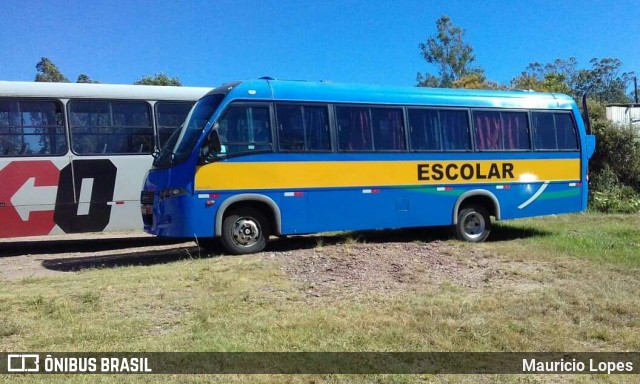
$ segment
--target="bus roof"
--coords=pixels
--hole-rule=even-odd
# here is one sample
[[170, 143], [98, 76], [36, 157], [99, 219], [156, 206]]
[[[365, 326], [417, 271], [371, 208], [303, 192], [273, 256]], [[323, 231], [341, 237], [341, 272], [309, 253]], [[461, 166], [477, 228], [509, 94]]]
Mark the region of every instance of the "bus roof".
[[104, 98], [158, 100], [181, 100], [190, 101], [197, 100], [208, 92], [212, 88], [200, 87], [162, 86], [138, 85], [110, 84], [69, 83], [28, 82], [9, 81], [0, 81], [0, 97], [48, 97], [65, 99], [74, 98], [82, 98], [95, 99]]
[[545, 93], [519, 90], [511, 91], [475, 90], [369, 85], [322, 82], [296, 81], [263, 79], [242, 81], [234, 87], [230, 94], [235, 99], [267, 99], [308, 102], [329, 102], [400, 105], [432, 105], [437, 106], [525, 108], [560, 109], [570, 109], [576, 104], [570, 96], [556, 93]]

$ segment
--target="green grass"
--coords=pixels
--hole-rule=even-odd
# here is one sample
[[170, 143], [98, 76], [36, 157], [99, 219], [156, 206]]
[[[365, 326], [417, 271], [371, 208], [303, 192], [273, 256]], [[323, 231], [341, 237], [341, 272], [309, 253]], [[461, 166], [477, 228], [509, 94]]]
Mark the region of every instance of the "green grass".
[[640, 268], [640, 214], [626, 215], [609, 215], [589, 213], [581, 214], [554, 216], [535, 219], [518, 220], [509, 222], [502, 222], [494, 226], [494, 232], [491, 238], [503, 239], [507, 237], [516, 241], [498, 241], [497, 249], [505, 251], [519, 247], [524, 247], [534, 249], [539, 253], [545, 252], [554, 258], [567, 256], [582, 259], [610, 264], [625, 268]]
[[[464, 263], [469, 251], [476, 248], [498, 265], [502, 283], [470, 288], [452, 280], [430, 285], [422, 279], [392, 292], [362, 291], [353, 295], [306, 296], [303, 286], [284, 273], [277, 258], [254, 256], [198, 258], [157, 265], [84, 270], [59, 277], [0, 283], [0, 348], [5, 351], [424, 351], [640, 351], [639, 216], [581, 214], [501, 223], [495, 227], [494, 240], [483, 244], [466, 244], [443, 238], [461, 251], [449, 257]], [[544, 383], [561, 381], [578, 382], [635, 382], [632, 376], [434, 375], [298, 375], [245, 375], [125, 376], [41, 375], [0, 377], [11, 382], [149, 382], [214, 382], [307, 383], [360, 381], [373, 383], [464, 382]], [[342, 250], [345, 255], [358, 241], [346, 240]], [[316, 247], [330, 247], [322, 239]]]

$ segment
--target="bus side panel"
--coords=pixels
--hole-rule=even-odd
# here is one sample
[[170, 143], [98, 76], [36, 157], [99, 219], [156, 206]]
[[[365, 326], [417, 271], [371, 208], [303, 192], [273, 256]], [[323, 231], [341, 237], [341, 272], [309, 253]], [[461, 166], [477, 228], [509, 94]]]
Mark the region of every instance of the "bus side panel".
[[575, 181], [568, 181], [564, 182], [554, 182], [548, 183], [544, 182], [532, 183], [512, 184], [508, 190], [496, 191], [496, 195], [501, 204], [501, 219], [512, 219], [557, 214], [576, 212], [582, 211], [582, 183]]
[[77, 214], [74, 220], [73, 232], [106, 231], [136, 229], [142, 230], [143, 226], [140, 210], [140, 193], [147, 170], [151, 167], [152, 159], [151, 155], [119, 155], [115, 156], [88, 156], [76, 157], [74, 163], [75, 182], [77, 187]]
[[360, 230], [410, 227], [451, 224], [451, 214], [457, 196], [446, 191], [439, 194], [436, 187], [398, 188], [370, 188], [366, 187], [354, 189], [328, 190], [309, 192], [309, 226], [306, 232], [336, 231], [343, 230]]
[[139, 193], [145, 174], [151, 163], [151, 156], [75, 157], [71, 163], [69, 155], [49, 158], [9, 159], [0, 159], [0, 238], [88, 232], [96, 232], [108, 230], [142, 229], [139, 204]]
[[0, 238], [44, 235], [64, 233], [54, 220], [54, 211], [66, 203], [62, 197], [58, 196], [61, 172], [70, 168], [68, 157], [64, 156], [46, 158], [0, 158]]
[[121, 230], [142, 229], [143, 225], [140, 214], [140, 189], [144, 181], [144, 176], [151, 163], [151, 156], [122, 156], [75, 156], [72, 162], [72, 166], [62, 171], [60, 175], [61, 185], [58, 194], [66, 203], [56, 207], [55, 218], [65, 233], [76, 233]]

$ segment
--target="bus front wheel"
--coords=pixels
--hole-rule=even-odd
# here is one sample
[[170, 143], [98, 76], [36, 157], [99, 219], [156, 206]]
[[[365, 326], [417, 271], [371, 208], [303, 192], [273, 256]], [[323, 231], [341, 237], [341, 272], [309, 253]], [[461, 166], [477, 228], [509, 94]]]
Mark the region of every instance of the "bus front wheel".
[[244, 207], [231, 211], [223, 220], [221, 241], [225, 249], [231, 253], [236, 255], [260, 252], [265, 248], [269, 234], [268, 222], [262, 213], [255, 209], [248, 207]]
[[491, 228], [491, 222], [490, 217], [486, 209], [479, 205], [468, 205], [459, 210], [457, 219], [457, 223], [455, 226], [457, 237], [461, 240], [471, 242], [482, 242], [489, 236]]

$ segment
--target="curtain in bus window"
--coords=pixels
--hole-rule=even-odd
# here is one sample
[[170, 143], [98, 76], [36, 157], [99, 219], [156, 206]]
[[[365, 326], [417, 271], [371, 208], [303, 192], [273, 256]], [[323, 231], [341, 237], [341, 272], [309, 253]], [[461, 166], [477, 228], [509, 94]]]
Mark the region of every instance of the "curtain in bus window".
[[545, 112], [532, 112], [533, 136], [535, 145], [535, 149], [541, 149], [554, 150], [558, 148], [554, 118], [553, 113]]
[[469, 133], [469, 121], [467, 111], [461, 110], [441, 110], [439, 113], [441, 128], [445, 150], [467, 150], [471, 148]]
[[475, 134], [476, 148], [479, 150], [497, 150], [502, 149], [502, 126], [499, 112], [491, 111], [474, 111]]
[[529, 144], [528, 123], [527, 114], [523, 112], [474, 111], [475, 143], [478, 150], [508, 150], [529, 149]]
[[413, 109], [409, 111], [409, 118], [411, 137], [411, 150], [419, 151], [426, 150], [441, 150], [442, 148], [440, 136], [440, 123], [438, 110], [429, 110]]
[[501, 112], [502, 123], [504, 128], [503, 133], [504, 145], [504, 149], [509, 150], [525, 150], [530, 149], [530, 144], [528, 122], [528, 117], [526, 112]]
[[405, 150], [402, 109], [382, 108], [373, 108], [371, 111], [373, 132], [374, 144], [376, 150]]
[[373, 150], [371, 132], [371, 128], [369, 118], [369, 109], [358, 107], [337, 107], [336, 111], [338, 122], [339, 150], [346, 150], [356, 151], [367, 150]]
[[331, 150], [331, 144], [329, 128], [327, 107], [313, 106], [303, 106], [306, 138], [306, 149], [314, 151], [324, 151]]
[[0, 105], [0, 156], [22, 156], [55, 155], [65, 154], [67, 148], [66, 139], [64, 129], [61, 104], [51, 101], [7, 100], [1, 100]]
[[557, 135], [558, 149], [570, 150], [574, 149], [578, 149], [578, 142], [576, 134], [575, 125], [572, 118], [569, 114], [559, 113], [555, 114], [556, 133]]

